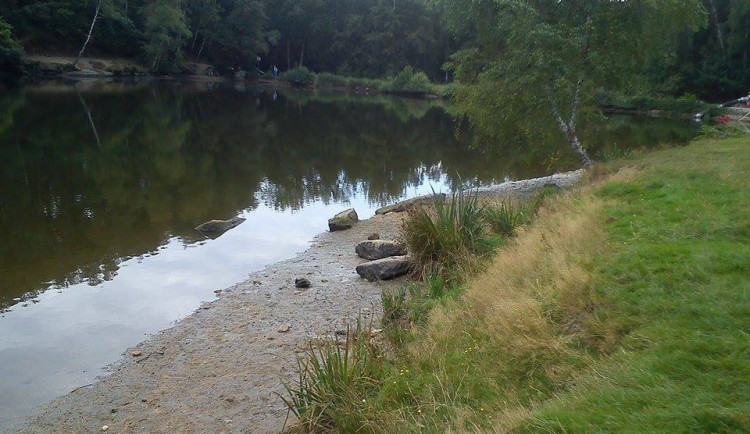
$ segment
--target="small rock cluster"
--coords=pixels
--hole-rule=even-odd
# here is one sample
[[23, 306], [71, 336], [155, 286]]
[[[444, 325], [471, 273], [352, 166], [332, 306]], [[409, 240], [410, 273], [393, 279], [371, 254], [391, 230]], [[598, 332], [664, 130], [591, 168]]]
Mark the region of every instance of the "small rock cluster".
[[[357, 274], [371, 282], [382, 280], [388, 280], [405, 275], [411, 270], [412, 266], [410, 258], [407, 254], [407, 248], [405, 244], [399, 241], [391, 240], [381, 240], [379, 234], [371, 234], [367, 240], [359, 243], [355, 248], [355, 253], [360, 257], [369, 261], [356, 267]], [[348, 209], [328, 220], [330, 232], [350, 229], [359, 221], [357, 213], [354, 209]]]

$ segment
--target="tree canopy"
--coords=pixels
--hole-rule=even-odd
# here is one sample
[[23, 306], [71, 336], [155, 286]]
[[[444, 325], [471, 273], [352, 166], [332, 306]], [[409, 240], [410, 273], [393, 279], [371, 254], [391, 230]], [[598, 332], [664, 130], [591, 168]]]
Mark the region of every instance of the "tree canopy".
[[[175, 72], [190, 61], [207, 61], [220, 69], [241, 68], [254, 71], [256, 67], [266, 70], [276, 64], [281, 70], [303, 65], [313, 70], [372, 77], [396, 73], [408, 65], [427, 72], [435, 79], [442, 75], [442, 65], [453, 49], [452, 40], [438, 12], [422, 0], [104, 0], [88, 51], [92, 54], [136, 57], [156, 71]], [[6, 0], [0, 7], [0, 14], [15, 27], [18, 38], [30, 49], [76, 54], [84, 42], [100, 0]], [[257, 55], [263, 57], [259, 65], [256, 61]]]
[[584, 165], [590, 165], [591, 161], [580, 140], [577, 128], [580, 115], [588, 106], [594, 89], [603, 88], [610, 90], [624, 88], [632, 90], [645, 62], [656, 58], [669, 57], [674, 50], [670, 41], [681, 32], [698, 30], [701, 20], [701, 8], [698, 0], [675, 1], [653, 0], [612, 1], [608, 0], [543, 0], [529, 1], [507, 0], [480, 0], [467, 7], [465, 2], [458, 0], [442, 0], [453, 20], [451, 24], [456, 32], [472, 32], [471, 43], [453, 55], [451, 65], [460, 81], [471, 84], [459, 90], [457, 97], [478, 132], [490, 138], [496, 135], [541, 138], [549, 134], [548, 127], [556, 124]]
[[276, 65], [281, 71], [303, 66], [313, 71], [363, 77], [392, 77], [405, 70], [423, 71], [432, 81], [457, 81], [462, 84], [454, 96], [483, 142], [545, 140], [563, 133], [584, 164], [589, 164], [577, 132], [577, 122], [588, 114], [594, 91], [616, 91], [631, 95], [674, 96], [689, 94], [712, 101], [730, 100], [750, 91], [750, 4], [745, 0], [262, 0], [6, 0], [0, 4], [0, 61], [5, 72], [18, 67], [22, 44], [28, 52], [77, 53], [83, 42], [89, 54], [135, 58], [155, 72], [191, 72], [193, 62], [207, 62], [226, 74], [239, 68], [261, 74]]

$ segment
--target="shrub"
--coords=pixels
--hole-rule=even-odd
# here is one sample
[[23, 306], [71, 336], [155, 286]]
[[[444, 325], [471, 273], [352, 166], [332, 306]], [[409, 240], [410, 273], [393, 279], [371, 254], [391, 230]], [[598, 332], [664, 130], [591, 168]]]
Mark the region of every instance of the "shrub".
[[284, 72], [281, 76], [282, 80], [286, 81], [291, 84], [297, 86], [307, 86], [315, 84], [315, 74], [310, 71], [305, 67], [299, 66]]
[[432, 91], [433, 86], [426, 74], [420, 71], [416, 71], [411, 67], [406, 67], [393, 78], [385, 83], [383, 90], [388, 92], [401, 93], [425, 94]]
[[310, 343], [305, 359], [299, 361], [297, 383], [293, 385], [285, 385], [287, 396], [281, 397], [290, 412], [298, 418], [303, 428], [309, 432], [335, 427], [344, 432], [354, 431], [361, 426], [361, 415], [366, 414], [367, 398], [371, 397], [383, 375], [380, 349], [371, 338], [371, 328], [364, 328], [359, 320], [355, 331], [347, 329], [347, 337], [343, 342], [337, 337], [318, 346]]
[[524, 213], [520, 207], [510, 201], [505, 200], [498, 204], [489, 206], [485, 210], [484, 216], [491, 229], [496, 233], [507, 236], [513, 236], [517, 227], [524, 223]]
[[482, 236], [485, 225], [482, 215], [484, 210], [480, 205], [476, 194], [471, 195], [464, 192], [457, 192], [448, 200], [443, 196], [436, 196], [435, 205], [432, 209], [420, 207], [413, 209], [405, 221], [403, 229], [405, 240], [417, 266], [423, 272], [433, 271], [451, 274], [466, 263], [471, 254], [480, 252], [482, 244]]
[[316, 75], [316, 87], [326, 89], [340, 88], [344, 88], [348, 87], [349, 83], [349, 78], [329, 73], [320, 73]]
[[0, 71], [18, 72], [21, 68], [22, 62], [23, 49], [19, 42], [15, 38], [12, 33], [12, 27], [0, 16]]

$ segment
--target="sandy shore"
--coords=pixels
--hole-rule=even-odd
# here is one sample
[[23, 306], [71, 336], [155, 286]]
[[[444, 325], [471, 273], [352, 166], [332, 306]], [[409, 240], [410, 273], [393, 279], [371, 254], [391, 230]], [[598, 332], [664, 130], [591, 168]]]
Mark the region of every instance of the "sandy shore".
[[[370, 283], [356, 275], [355, 267], [364, 261], [355, 255], [354, 246], [375, 232], [385, 239], [399, 237], [403, 213], [392, 213], [372, 217], [347, 231], [322, 234], [316, 237], [310, 248], [292, 259], [274, 264], [250, 276], [249, 280], [222, 291], [218, 300], [204, 305], [175, 326], [126, 351], [123, 359], [109, 368], [111, 374], [55, 400], [27, 421], [21, 432], [40, 433], [83, 433], [100, 432], [105, 425], [108, 432], [123, 433], [181, 432], [242, 433], [280, 432], [288, 412], [276, 393], [283, 393], [282, 381], [292, 381], [297, 358], [310, 338], [344, 329], [361, 315], [366, 319], [380, 317], [380, 295], [383, 288], [401, 285], [404, 280]], [[567, 187], [578, 181], [581, 171], [531, 180], [506, 183], [482, 190], [484, 194], [525, 194], [549, 184]], [[313, 286], [306, 290], [295, 289], [294, 280], [299, 277], [309, 278]]]

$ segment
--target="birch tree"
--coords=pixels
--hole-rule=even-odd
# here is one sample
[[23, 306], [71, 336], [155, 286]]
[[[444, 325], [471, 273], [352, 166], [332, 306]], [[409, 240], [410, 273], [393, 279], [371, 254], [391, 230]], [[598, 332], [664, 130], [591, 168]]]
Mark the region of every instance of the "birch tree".
[[544, 141], [546, 128], [553, 125], [564, 138], [583, 166], [588, 167], [592, 162], [579, 133], [581, 114], [590, 109], [593, 92], [598, 88], [615, 89], [628, 84], [639, 72], [644, 62], [657, 50], [667, 50], [673, 32], [696, 28], [705, 17], [699, 0], [477, 0], [467, 3], [462, 0], [439, 0], [449, 11], [454, 29], [472, 32], [476, 43], [454, 55], [450, 66], [465, 85], [457, 92], [457, 100], [479, 134], [497, 140], [502, 136]]

